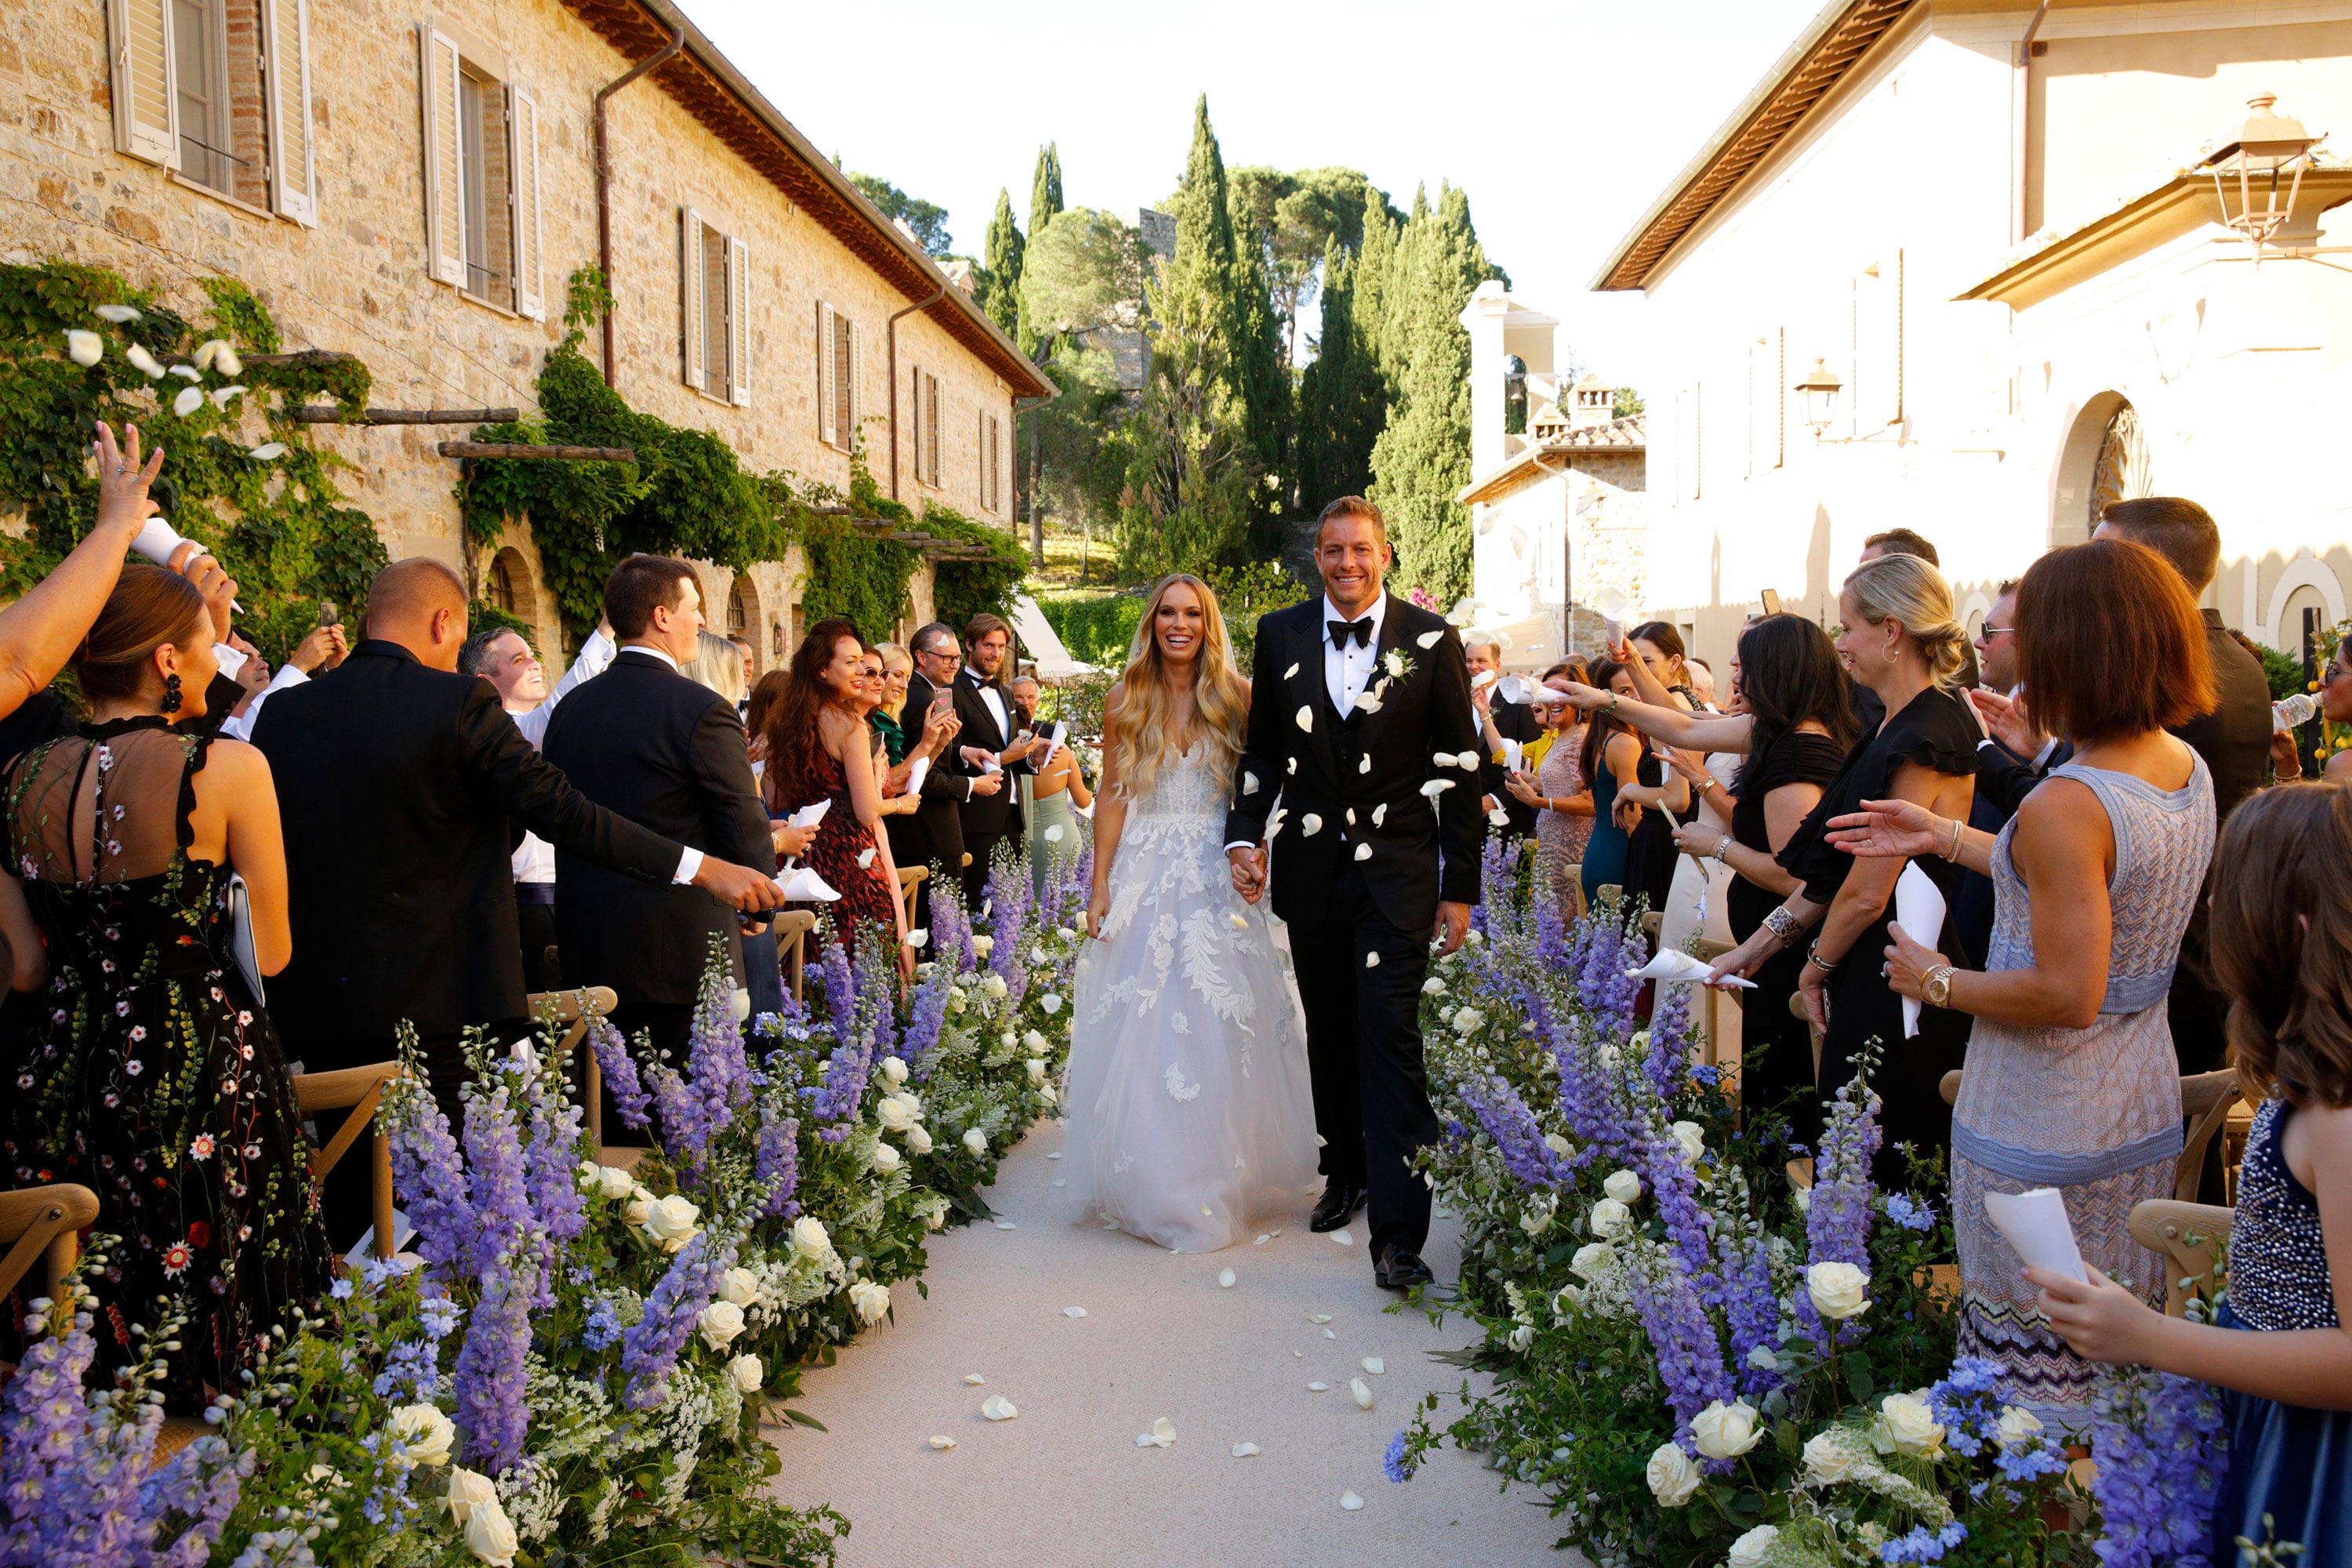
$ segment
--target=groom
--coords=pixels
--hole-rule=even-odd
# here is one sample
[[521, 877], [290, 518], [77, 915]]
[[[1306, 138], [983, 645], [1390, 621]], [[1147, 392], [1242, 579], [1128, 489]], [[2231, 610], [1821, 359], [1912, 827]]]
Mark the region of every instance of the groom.
[[[1429, 1191], [1409, 1160], [1440, 1131], [1427, 1096], [1418, 1010], [1433, 936], [1446, 953], [1461, 946], [1479, 886], [1479, 742], [1462, 645], [1444, 619], [1382, 591], [1392, 555], [1381, 511], [1361, 497], [1334, 500], [1318, 518], [1315, 550], [1325, 596], [1265, 616], [1255, 635], [1251, 714], [1224, 833], [1235, 890], [1254, 904], [1266, 889], [1268, 840], [1280, 841], [1273, 876], [1273, 911], [1287, 922], [1307, 1024], [1311, 1081], [1327, 1187], [1309, 1221], [1314, 1231], [1339, 1229], [1368, 1198], [1376, 1281], [1403, 1290], [1433, 1279], [1421, 1256], [1432, 1214]], [[1282, 816], [1268, 826], [1278, 795]]]

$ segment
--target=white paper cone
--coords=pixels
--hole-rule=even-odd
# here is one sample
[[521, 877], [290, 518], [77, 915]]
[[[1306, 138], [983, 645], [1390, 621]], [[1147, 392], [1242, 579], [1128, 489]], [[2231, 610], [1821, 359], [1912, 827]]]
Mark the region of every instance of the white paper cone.
[[929, 755], [916, 758], [910, 766], [904, 792], [908, 795], [919, 795], [923, 784], [930, 768], [932, 759]]
[[1984, 1202], [1986, 1214], [2023, 1263], [2080, 1281], [2088, 1279], [2059, 1189], [2044, 1186], [2016, 1194], [1986, 1193]]
[[819, 826], [833, 804], [831, 798], [815, 802], [794, 812], [789, 819], [789, 826], [812, 829]]
[[[1713, 967], [1693, 955], [1678, 950], [1662, 951], [1640, 969], [1627, 972], [1629, 977], [1657, 980], [1671, 983], [1706, 983]], [[1713, 984], [1725, 987], [1753, 988], [1756, 983], [1741, 977], [1727, 975]]]
[[799, 902], [836, 900], [841, 895], [827, 884], [814, 869], [800, 866], [780, 875], [778, 881], [788, 901]]
[[[1932, 948], [1939, 941], [1947, 907], [1944, 895], [1915, 861], [1906, 863], [1895, 889], [1895, 923], [1912, 941]], [[1906, 1038], [1917, 1036], [1922, 1002], [1907, 997], [1902, 1000]]]

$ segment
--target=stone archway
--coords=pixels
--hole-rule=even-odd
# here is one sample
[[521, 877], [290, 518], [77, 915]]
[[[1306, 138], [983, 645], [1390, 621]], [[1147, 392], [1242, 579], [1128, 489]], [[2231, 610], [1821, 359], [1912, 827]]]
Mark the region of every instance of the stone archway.
[[769, 638], [762, 635], [766, 623], [757, 586], [749, 570], [735, 572], [728, 595], [726, 613], [726, 636], [741, 640], [751, 648], [751, 667], [746, 672], [747, 679], [754, 682], [770, 665]]
[[538, 595], [530, 563], [520, 551], [509, 545], [499, 550], [488, 563], [481, 581], [481, 595], [486, 603], [535, 626], [538, 622]]
[[2152, 494], [2147, 447], [2135, 407], [2124, 395], [2111, 390], [2099, 393], [2080, 407], [2061, 451], [2053, 489], [2049, 542], [2053, 547], [2086, 542], [2108, 504]]

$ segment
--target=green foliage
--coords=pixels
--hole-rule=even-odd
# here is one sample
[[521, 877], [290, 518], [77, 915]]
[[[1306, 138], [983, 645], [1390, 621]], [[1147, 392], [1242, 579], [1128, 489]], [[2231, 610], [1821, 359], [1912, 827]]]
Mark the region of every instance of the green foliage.
[[1370, 487], [1371, 450], [1388, 412], [1387, 388], [1379, 365], [1377, 345], [1357, 315], [1358, 277], [1365, 263], [1348, 259], [1335, 237], [1325, 250], [1321, 330], [1317, 342], [1317, 356], [1300, 377], [1297, 462], [1300, 510], [1311, 517], [1336, 496], [1362, 493]]
[[1112, 213], [1078, 207], [1063, 213], [1027, 246], [1022, 279], [1023, 305], [1028, 320], [1044, 333], [1058, 336], [1109, 327], [1134, 328], [1136, 306], [1143, 293], [1147, 255], [1139, 231]]
[[848, 176], [852, 183], [886, 217], [904, 223], [931, 258], [947, 257], [952, 249], [952, 240], [947, 227], [948, 211], [935, 204], [912, 196], [883, 177], [852, 172]]
[[1134, 630], [1139, 623], [1145, 596], [1138, 591], [1078, 597], [1066, 597], [1040, 600], [1040, 609], [1074, 659], [1118, 670], [1125, 665]]
[[1642, 415], [1645, 408], [1644, 401], [1638, 390], [1631, 387], [1619, 387], [1613, 393], [1612, 413], [1613, 418], [1623, 418]]
[[977, 301], [996, 325], [1009, 334], [1017, 333], [1021, 292], [1024, 272], [1025, 240], [1014, 220], [1008, 192], [1002, 188], [987, 233], [982, 265], [978, 274]]
[[[315, 624], [320, 599], [356, 610], [387, 556], [370, 517], [348, 503], [334, 477], [349, 461], [312, 446], [312, 426], [288, 418], [289, 406], [330, 401], [354, 412], [365, 405], [370, 381], [365, 365], [349, 357], [259, 360], [280, 351], [279, 332], [267, 310], [240, 284], [220, 278], [205, 282], [210, 309], [201, 327], [112, 272], [77, 263], [0, 266], [0, 510], [23, 510], [26, 535], [0, 541], [0, 586], [17, 594], [41, 578], [86, 535], [96, 515], [97, 481], [87, 457], [95, 422], [138, 425], [149, 447], [163, 446], [168, 456], [152, 495], [176, 530], [211, 548], [239, 584], [243, 633], [275, 662]], [[192, 363], [201, 342], [217, 338], [248, 357], [237, 375]], [[88, 368], [65, 356], [68, 330], [97, 332], [104, 354]], [[186, 365], [197, 376], [149, 378], [124, 357], [134, 344], [166, 365]], [[99, 305], [132, 307], [140, 315], [118, 325], [97, 315]], [[184, 416], [173, 410], [180, 393], [192, 388], [208, 394]], [[285, 447], [277, 457], [253, 457], [272, 443]]]
[[[1033, 174], [1028, 242], [1033, 247], [1065, 207], [1057, 145], [1051, 142], [1040, 149]], [[1026, 289], [1022, 287], [1015, 303], [1015, 333], [1017, 347], [1034, 362], [1049, 356], [1051, 350], [1027, 314]]]
[[2304, 663], [2291, 656], [2262, 644], [2253, 644], [2254, 649], [2262, 662], [2273, 701], [2276, 702], [2293, 695], [2307, 691], [2311, 688]]
[[1276, 563], [1254, 562], [1239, 567], [1217, 567], [1200, 574], [1216, 595], [1235, 662], [1245, 675], [1253, 668], [1255, 633], [1260, 617], [1304, 600], [1308, 595], [1305, 584]]
[[1328, 266], [1318, 274], [1328, 247], [1335, 244], [1343, 254], [1352, 254], [1360, 244], [1366, 205], [1374, 200], [1386, 209], [1387, 200], [1360, 171], [1338, 166], [1286, 173], [1262, 165], [1231, 170], [1232, 198], [1237, 237], [1244, 247], [1255, 249], [1267, 284], [1281, 364], [1287, 370], [1297, 363], [1297, 325], [1299, 310], [1330, 278]]
[[491, 630], [510, 630], [520, 637], [537, 657], [542, 653], [538, 645], [537, 628], [515, 615], [485, 600], [477, 599], [468, 605], [468, 623], [471, 633], [478, 635]]
[[934, 561], [934, 613], [937, 619], [961, 629], [977, 614], [989, 613], [1010, 621], [1014, 599], [1028, 568], [1027, 557], [1014, 534], [969, 518], [936, 501], [927, 505], [919, 521], [919, 531], [965, 544], [981, 546], [991, 552], [986, 558], [940, 559]]
[[1420, 194], [1400, 244], [1395, 288], [1384, 284], [1386, 363], [1396, 384], [1396, 405], [1373, 447], [1373, 500], [1386, 512], [1397, 554], [1397, 587], [1423, 589], [1446, 605], [1469, 593], [1471, 544], [1467, 510], [1453, 499], [1470, 481], [1470, 343], [1458, 318], [1477, 285], [1495, 274], [1477, 240], [1465, 192], [1446, 185], [1434, 210]]

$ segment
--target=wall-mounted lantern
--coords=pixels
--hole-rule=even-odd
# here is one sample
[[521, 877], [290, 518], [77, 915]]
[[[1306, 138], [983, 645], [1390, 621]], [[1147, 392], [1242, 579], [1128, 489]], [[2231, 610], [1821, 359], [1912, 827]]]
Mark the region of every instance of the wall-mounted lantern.
[[1828, 369], [1823, 359], [1817, 358], [1812, 368], [1792, 388], [1803, 397], [1804, 421], [1813, 431], [1817, 438], [1822, 437], [1834, 418], [1837, 400], [1843, 387], [1843, 381], [1835, 373]]
[[2258, 264], [2267, 246], [2291, 218], [2305, 173], [2313, 165], [2313, 152], [2326, 137], [2309, 135], [2300, 121], [2274, 111], [2275, 95], [2264, 93], [2249, 100], [2249, 115], [2234, 139], [2216, 150], [2199, 168], [2212, 176], [2223, 225], [2247, 238]]

